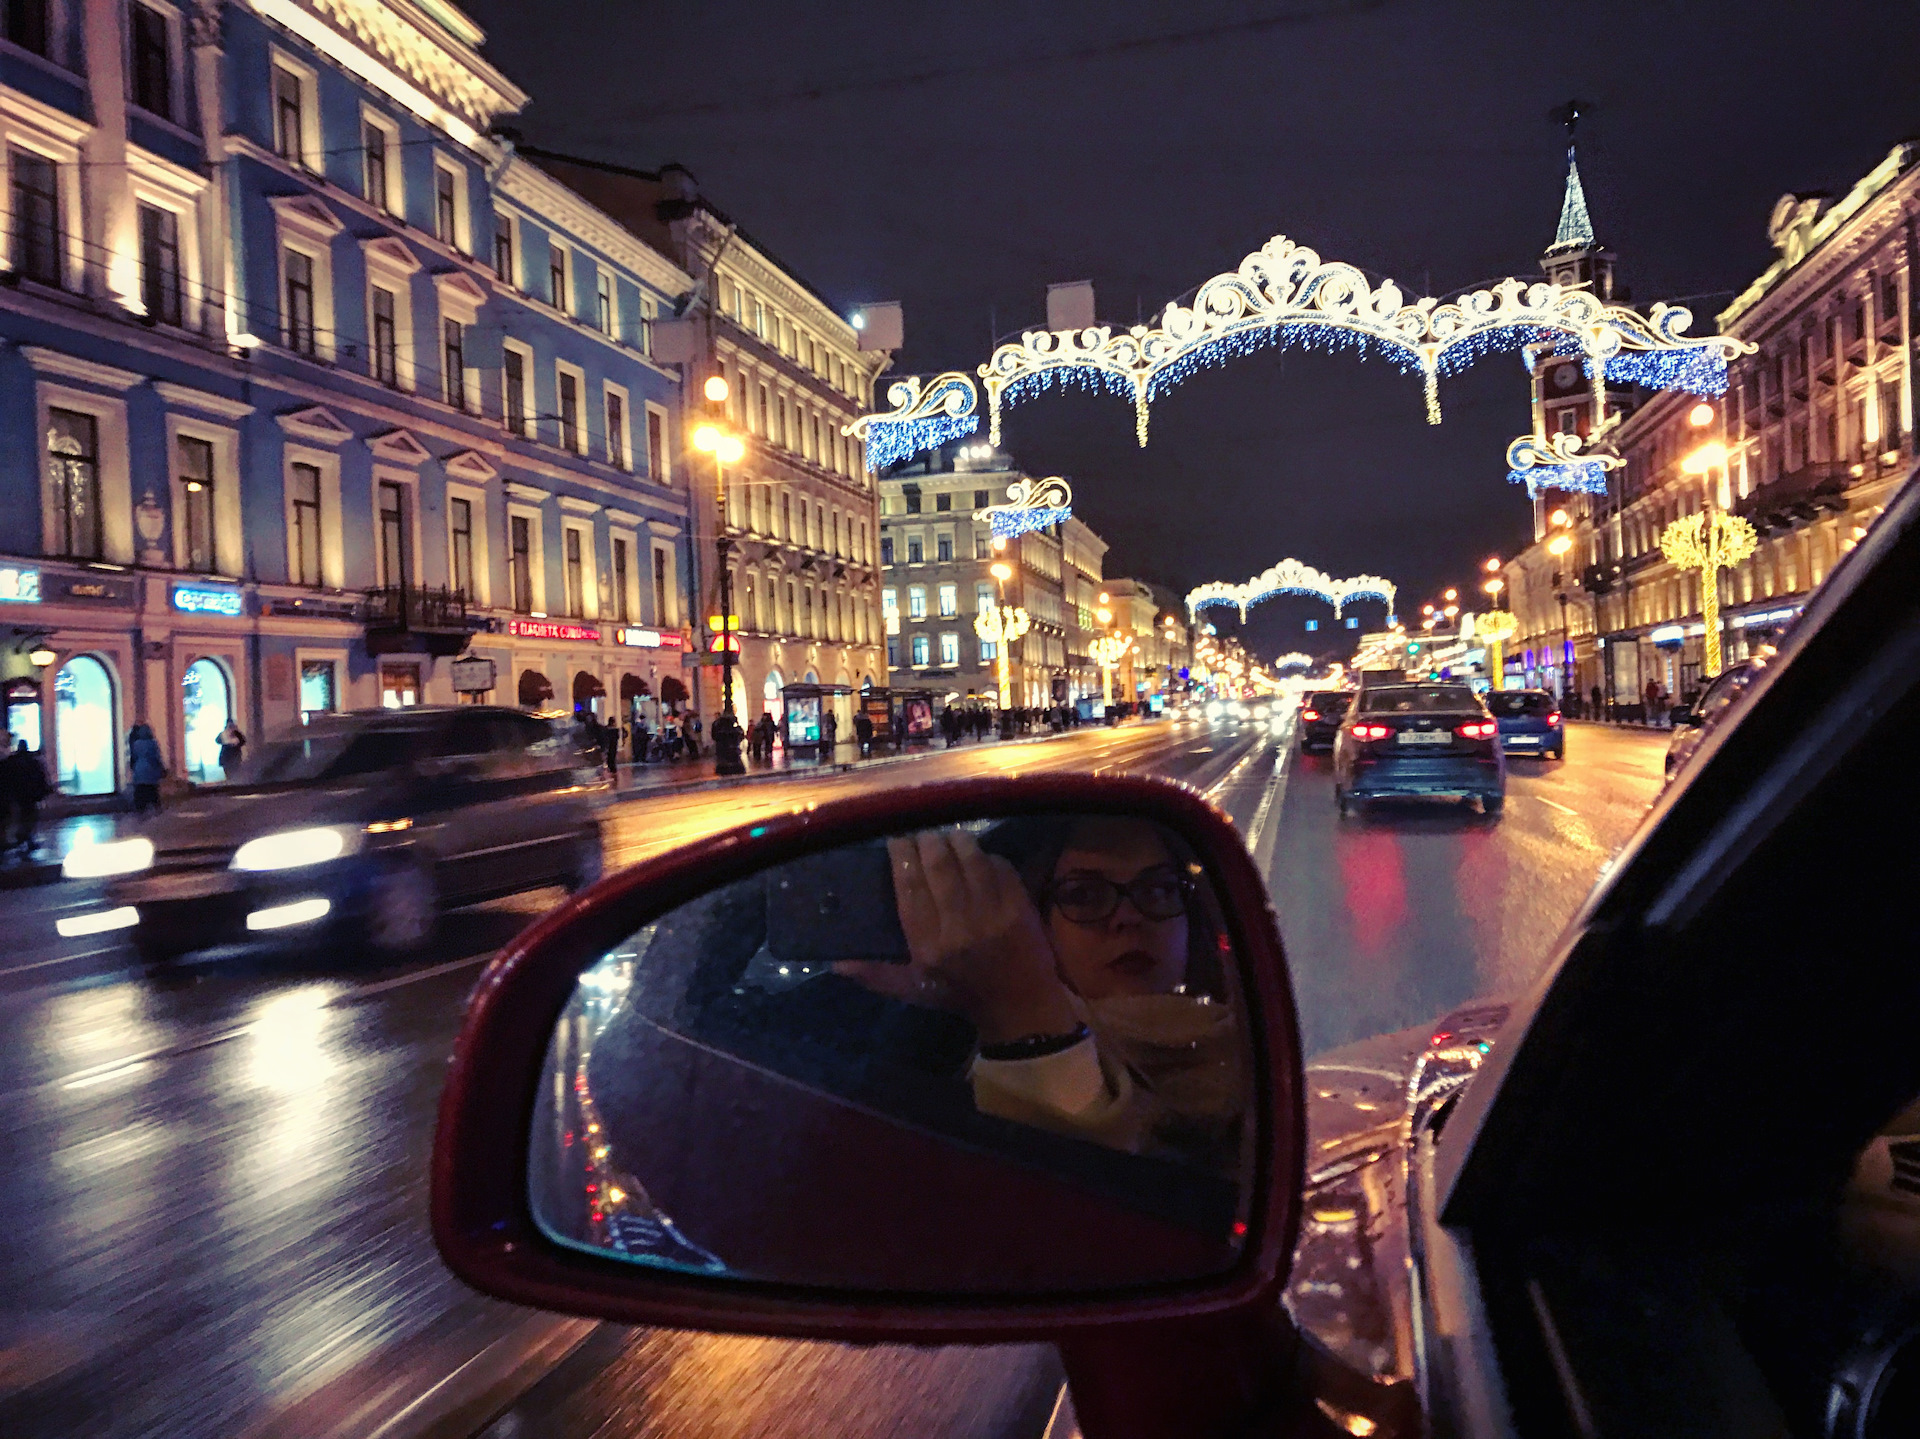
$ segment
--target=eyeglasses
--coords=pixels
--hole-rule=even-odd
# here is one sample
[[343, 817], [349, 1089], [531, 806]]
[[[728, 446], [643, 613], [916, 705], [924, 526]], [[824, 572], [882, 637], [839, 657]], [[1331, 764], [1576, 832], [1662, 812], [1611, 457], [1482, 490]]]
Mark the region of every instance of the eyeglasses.
[[1123, 896], [1143, 918], [1155, 921], [1169, 920], [1187, 913], [1193, 887], [1191, 882], [1167, 871], [1151, 870], [1124, 884], [1096, 875], [1076, 875], [1056, 882], [1045, 892], [1048, 904], [1070, 922], [1093, 925], [1109, 919], [1117, 910]]

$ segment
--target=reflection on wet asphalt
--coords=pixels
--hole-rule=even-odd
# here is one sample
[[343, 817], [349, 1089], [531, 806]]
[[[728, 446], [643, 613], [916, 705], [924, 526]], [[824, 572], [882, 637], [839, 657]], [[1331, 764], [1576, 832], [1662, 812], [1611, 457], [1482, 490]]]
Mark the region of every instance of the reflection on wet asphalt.
[[[7, 1098], [0, 1194], [9, 1242], [0, 1253], [0, 1435], [255, 1436], [365, 1433], [337, 1417], [383, 1384], [416, 1393], [517, 1325], [527, 1312], [476, 1297], [445, 1275], [425, 1231], [425, 1174], [440, 1078], [464, 996], [485, 956], [561, 897], [547, 890], [452, 917], [434, 951], [409, 968], [377, 970], [349, 953], [318, 964], [210, 959], [150, 978], [109, 943], [52, 939], [52, 915], [86, 898], [77, 886], [0, 894], [9, 947], [0, 963], [0, 1090]], [[1274, 887], [1311, 1051], [1432, 1017], [1467, 996], [1520, 985], [1536, 974], [1554, 934], [1658, 787], [1659, 739], [1580, 728], [1563, 767], [1517, 762], [1506, 816], [1499, 825], [1413, 809], [1337, 824], [1322, 760], [1295, 761], [1283, 801], [1271, 811]], [[899, 1350], [606, 1328], [492, 1425], [489, 1435], [992, 1435], [1033, 1431], [1058, 1381], [1050, 1349]], [[734, 823], [868, 785], [1053, 767], [1168, 773], [1207, 787], [1245, 830], [1260, 811], [1275, 757], [1261, 735], [1166, 724], [1087, 732], [1041, 744], [964, 748], [903, 767], [620, 803], [605, 823], [610, 865], [626, 863]]]

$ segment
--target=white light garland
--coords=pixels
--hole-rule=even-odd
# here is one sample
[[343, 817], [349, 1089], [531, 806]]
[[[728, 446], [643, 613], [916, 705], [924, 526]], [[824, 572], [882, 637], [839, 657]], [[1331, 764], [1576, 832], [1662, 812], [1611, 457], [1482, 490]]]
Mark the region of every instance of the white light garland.
[[918, 376], [908, 376], [888, 387], [887, 398], [893, 410], [862, 416], [843, 427], [842, 433], [865, 443], [867, 467], [876, 472], [952, 439], [975, 432], [978, 427], [978, 393], [972, 379], [960, 372], [945, 372], [923, 383]]
[[1041, 530], [1062, 522], [1071, 516], [1072, 491], [1064, 477], [1052, 477], [1016, 481], [1007, 488], [1008, 504], [985, 507], [976, 512], [976, 518], [986, 517], [994, 539], [1010, 539], [1026, 532]]
[[1517, 438], [1508, 447], [1509, 481], [1526, 485], [1531, 498], [1547, 490], [1601, 494], [1608, 493], [1607, 471], [1621, 467], [1625, 460], [1605, 448], [1585, 453], [1583, 440], [1578, 434], [1569, 432], [1546, 437], [1528, 434]]

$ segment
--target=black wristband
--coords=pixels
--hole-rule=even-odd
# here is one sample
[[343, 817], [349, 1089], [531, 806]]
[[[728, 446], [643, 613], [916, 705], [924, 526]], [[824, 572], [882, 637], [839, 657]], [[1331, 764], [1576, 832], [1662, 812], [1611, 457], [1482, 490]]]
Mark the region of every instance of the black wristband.
[[1048, 1056], [1071, 1048], [1088, 1038], [1090, 1031], [1085, 1023], [1080, 1023], [1070, 1032], [1059, 1034], [1036, 1034], [1001, 1043], [980, 1045], [979, 1058], [998, 1061], [1013, 1061], [1033, 1059]]

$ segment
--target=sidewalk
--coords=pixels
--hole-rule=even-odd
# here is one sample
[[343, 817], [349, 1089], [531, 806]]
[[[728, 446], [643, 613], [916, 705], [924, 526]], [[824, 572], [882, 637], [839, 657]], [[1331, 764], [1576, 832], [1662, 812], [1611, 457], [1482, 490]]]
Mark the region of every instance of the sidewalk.
[[[613, 797], [616, 802], [638, 801], [652, 795], [698, 791], [764, 781], [798, 779], [901, 763], [945, 751], [944, 741], [911, 745], [899, 754], [884, 750], [864, 759], [858, 756], [856, 740], [839, 742], [834, 759], [787, 758], [783, 751], [771, 764], [752, 763], [744, 776], [715, 776], [710, 745], [697, 760], [618, 765]], [[78, 844], [101, 842], [138, 831], [138, 819], [126, 810], [43, 818], [38, 827], [39, 846], [30, 861], [11, 853], [0, 859], [0, 891], [60, 881], [62, 860]], [[1002, 741], [996, 736], [967, 741], [956, 748], [969, 748], [982, 744], [1029, 743], [1056, 737], [1055, 731], [1045, 730]]]

